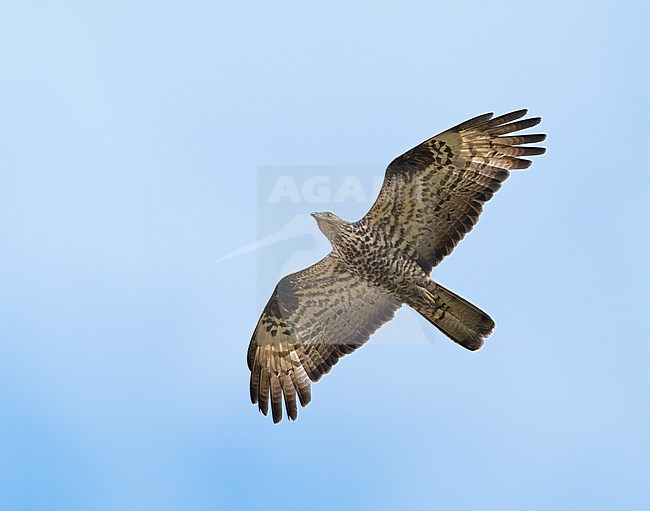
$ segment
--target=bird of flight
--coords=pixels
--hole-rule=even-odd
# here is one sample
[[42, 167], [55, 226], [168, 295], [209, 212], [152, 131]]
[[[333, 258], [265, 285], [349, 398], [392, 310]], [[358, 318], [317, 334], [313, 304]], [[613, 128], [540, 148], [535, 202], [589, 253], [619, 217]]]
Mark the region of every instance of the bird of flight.
[[532, 162], [519, 157], [544, 154], [545, 148], [527, 146], [545, 140], [546, 134], [513, 134], [540, 123], [540, 117], [522, 119], [528, 111], [524, 109], [496, 117], [489, 113], [472, 118], [425, 141], [397, 158], [388, 166], [379, 196], [367, 214], [357, 222], [348, 222], [329, 212], [313, 213], [319, 228], [332, 244], [332, 251], [316, 264], [281, 279], [261, 315], [248, 347], [247, 362], [251, 372], [250, 385], [251, 401], [267, 416], [270, 398], [273, 422], [281, 421], [283, 397], [288, 418], [297, 419], [297, 400], [304, 407], [311, 401], [311, 382], [316, 382], [334, 366], [340, 358], [362, 346], [379, 327], [391, 320], [403, 303], [409, 305], [452, 340], [469, 350], [478, 350], [494, 329], [495, 323], [485, 312], [429, 278], [429, 274], [477, 222], [483, 206], [509, 177], [509, 170], [528, 168]]

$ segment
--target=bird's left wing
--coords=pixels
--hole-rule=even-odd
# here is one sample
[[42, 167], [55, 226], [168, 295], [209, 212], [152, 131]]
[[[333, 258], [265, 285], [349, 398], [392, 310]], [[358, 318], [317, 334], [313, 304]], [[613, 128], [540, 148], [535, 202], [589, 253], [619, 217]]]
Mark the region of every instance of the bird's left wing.
[[282, 419], [282, 402], [283, 396], [288, 418], [297, 419], [297, 397], [303, 407], [311, 400], [310, 382], [318, 381], [344, 355], [350, 353], [365, 343], [380, 326], [391, 320], [401, 303], [384, 292], [347, 271], [345, 267], [332, 253], [319, 262], [303, 270], [285, 277], [278, 283], [259, 320], [249, 346], [247, 361], [251, 371], [250, 388], [252, 403], [257, 403], [261, 412], [267, 415], [270, 397], [273, 420], [277, 423]]

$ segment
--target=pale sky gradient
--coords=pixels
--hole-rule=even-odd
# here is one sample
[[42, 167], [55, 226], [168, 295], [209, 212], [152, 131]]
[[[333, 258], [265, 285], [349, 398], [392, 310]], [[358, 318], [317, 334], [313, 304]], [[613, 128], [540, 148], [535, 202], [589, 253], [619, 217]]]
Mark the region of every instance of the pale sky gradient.
[[[0, 9], [0, 390], [0, 509], [69, 511], [350, 509], [367, 510], [421, 509], [447, 511], [650, 510], [650, 341], [647, 328], [650, 300], [650, 168], [645, 154], [649, 133], [649, 10], [646, 2], [229, 2], [35, 2], [5, 2]], [[370, 344], [341, 363], [313, 389], [313, 402], [294, 423], [274, 425], [249, 403], [245, 351], [259, 313], [258, 290], [269, 294], [280, 267], [275, 262], [260, 276], [256, 253], [218, 263], [219, 258], [258, 238], [257, 169], [263, 165], [382, 166], [418, 141], [486, 110], [501, 113], [523, 107], [542, 117], [548, 151], [530, 170], [513, 176], [487, 207], [478, 226], [433, 276], [492, 314], [498, 328], [483, 351], [470, 354], [438, 335], [431, 344]], [[389, 327], [408, 337], [412, 323], [403, 310]], [[335, 211], [346, 218], [360, 217], [366, 205], [345, 205]], [[291, 250], [315, 250], [310, 237], [302, 237]]]

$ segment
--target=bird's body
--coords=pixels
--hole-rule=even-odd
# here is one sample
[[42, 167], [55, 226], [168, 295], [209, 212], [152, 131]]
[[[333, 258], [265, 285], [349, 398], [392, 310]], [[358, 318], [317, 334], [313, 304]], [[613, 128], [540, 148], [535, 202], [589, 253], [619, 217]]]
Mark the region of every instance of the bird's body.
[[315, 214], [319, 225], [326, 223], [331, 223], [336, 231], [336, 235], [331, 235], [329, 228], [321, 228], [332, 244], [332, 256], [338, 259], [348, 270], [359, 278], [400, 299], [413, 285], [420, 285], [429, 280], [428, 276], [403, 247], [396, 243], [397, 238], [382, 229], [369, 224], [363, 220], [352, 223], [347, 222], [331, 214]]
[[332, 252], [319, 262], [299, 272], [284, 277], [278, 284], [257, 325], [248, 350], [248, 364], [251, 371], [251, 398], [266, 415], [270, 396], [274, 422], [281, 420], [283, 395], [288, 417], [297, 418], [297, 399], [304, 407], [311, 399], [310, 382], [319, 380], [343, 356], [358, 348], [405, 303], [409, 305], [450, 338], [469, 350], [478, 350], [494, 328], [494, 322], [486, 313], [429, 278], [429, 274], [475, 224], [485, 202], [497, 191], [512, 169], [527, 168], [531, 162], [517, 157], [544, 153], [544, 148], [520, 146], [545, 139], [545, 135], [500, 136], [538, 124], [541, 119], [535, 118], [514, 122], [527, 112], [522, 110], [492, 119], [492, 113], [476, 117], [427, 140], [396, 159], [389, 165], [379, 197], [368, 213], [357, 222], [347, 222], [329, 212], [313, 213], [319, 227], [332, 244]]
[[[494, 323], [488, 315], [431, 280], [426, 272], [418, 263], [417, 253], [390, 224], [377, 224], [368, 221], [366, 216], [357, 222], [350, 223], [329, 212], [313, 214], [321, 230], [328, 238], [333, 248], [330, 256], [338, 261], [340, 267], [364, 282], [389, 295], [400, 303], [405, 303], [416, 310], [455, 341], [469, 349], [478, 349], [482, 344], [482, 338], [488, 335], [494, 327]], [[464, 314], [464, 325], [446, 325], [449, 330], [445, 330], [443, 319], [448, 321], [455, 315]]]

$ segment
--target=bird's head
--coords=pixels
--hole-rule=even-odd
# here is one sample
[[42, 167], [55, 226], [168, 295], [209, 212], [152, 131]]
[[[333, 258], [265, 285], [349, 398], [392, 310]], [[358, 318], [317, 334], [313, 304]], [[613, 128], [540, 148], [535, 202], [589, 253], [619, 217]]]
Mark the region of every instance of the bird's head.
[[347, 223], [347, 222], [331, 212], [315, 212], [310, 215], [315, 218], [319, 228], [331, 242], [335, 238], [340, 231]]

